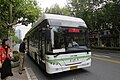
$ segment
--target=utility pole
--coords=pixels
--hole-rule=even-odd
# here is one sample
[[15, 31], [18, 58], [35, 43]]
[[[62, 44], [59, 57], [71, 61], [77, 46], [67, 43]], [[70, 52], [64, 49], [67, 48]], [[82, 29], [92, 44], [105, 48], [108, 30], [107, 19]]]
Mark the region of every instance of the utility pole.
[[9, 9], [9, 18], [8, 31], [8, 38], [9, 38], [11, 42], [11, 46], [10, 46], [12, 49], [12, 36], [10, 34], [12, 31], [11, 32], [12, 28], [12, 5], [11, 0], [10, 0]]
[[[0, 17], [0, 26], [1, 24], [1, 15]], [[1, 14], [1, 9], [0, 10], [0, 16]], [[1, 7], [1, 4], [0, 6]]]
[[12, 24], [12, 4], [10, 2], [9, 9], [9, 24]]
[[[2, 11], [1, 7], [2, 7], [0, 4], [0, 16], [1, 14], [2, 16], [1, 12], [2, 14], [1, 10]], [[0, 25], [1, 23], [1, 16], [0, 17]], [[1, 0], [0, 0], [0, 2], [1, 4]]]
[[9, 31], [8, 29], [9, 33], [12, 27], [12, 4], [10, 2], [9, 7], [9, 22], [8, 27]]

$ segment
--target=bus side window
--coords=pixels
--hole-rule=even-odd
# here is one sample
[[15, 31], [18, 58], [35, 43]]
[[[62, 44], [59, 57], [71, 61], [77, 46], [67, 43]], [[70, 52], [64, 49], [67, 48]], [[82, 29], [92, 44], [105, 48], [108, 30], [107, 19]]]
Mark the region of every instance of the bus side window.
[[41, 59], [44, 60], [45, 56], [45, 48], [46, 50], [45, 45], [45, 35], [44, 31], [42, 31], [41, 36]]

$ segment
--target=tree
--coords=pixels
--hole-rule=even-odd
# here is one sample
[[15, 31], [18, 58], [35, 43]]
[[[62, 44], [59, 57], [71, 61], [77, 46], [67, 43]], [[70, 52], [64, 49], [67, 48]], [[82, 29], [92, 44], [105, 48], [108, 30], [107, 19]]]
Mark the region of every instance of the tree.
[[62, 8], [62, 15], [71, 16], [71, 12], [69, 8], [66, 6]]
[[13, 19], [14, 17], [13, 22], [15, 21], [15, 23], [18, 19], [19, 18], [23, 17], [23, 19], [27, 18], [27, 22], [30, 23], [32, 23], [38, 19], [39, 16], [40, 18], [41, 13], [41, 9], [37, 4], [36, 0], [13, 0], [16, 1], [12, 3], [14, 7], [13, 8], [13, 15], [14, 13], [13, 17]]
[[[73, 16], [79, 17], [85, 20], [85, 21], [89, 28], [89, 30], [94, 31], [98, 31], [98, 34], [105, 30], [105, 29], [109, 29], [112, 28], [115, 32], [113, 33], [118, 32], [119, 32], [120, 28], [119, 25], [120, 27], [119, 23], [120, 25], [119, 21], [120, 21], [119, 17], [120, 19], [119, 15], [120, 17], [120, 1], [118, 0], [71, 0], [71, 2], [72, 8], [70, 8], [74, 10], [72, 10], [75, 15]], [[98, 40], [98, 46], [99, 44], [99, 38]], [[116, 29], [117, 31], [114, 30]]]
[[[12, 10], [13, 8], [12, 13], [13, 13], [12, 16], [13, 17], [12, 22], [13, 24], [22, 23], [24, 25], [28, 25], [26, 24], [32, 23], [38, 19], [39, 16], [40, 18], [41, 14], [41, 9], [37, 4], [36, 0], [0, 0], [0, 31], [3, 33], [0, 33], [1, 36], [2, 34], [1, 38], [3, 38], [3, 36], [7, 34], [8, 30], [7, 31], [8, 27], [9, 15], [8, 16], [9, 10], [8, 12], [9, 8], [9, 4], [12, 4]], [[21, 22], [19, 19], [21, 19], [22, 18]]]
[[118, 34], [119, 40], [119, 47], [120, 45], [120, 7], [119, 9], [120, 5], [120, 1], [119, 0], [115, 0], [111, 3], [110, 3], [107, 5], [106, 6], [107, 11], [108, 11], [110, 23], [112, 25], [113, 31], [114, 29], [117, 36]]
[[66, 7], [68, 6], [66, 6], [62, 8], [60, 8], [58, 4], [56, 4], [50, 7], [51, 8], [46, 8], [45, 13], [57, 14], [62, 15], [70, 16], [71, 15], [70, 10]]
[[23, 41], [14, 35], [13, 38], [13, 42], [20, 43]]

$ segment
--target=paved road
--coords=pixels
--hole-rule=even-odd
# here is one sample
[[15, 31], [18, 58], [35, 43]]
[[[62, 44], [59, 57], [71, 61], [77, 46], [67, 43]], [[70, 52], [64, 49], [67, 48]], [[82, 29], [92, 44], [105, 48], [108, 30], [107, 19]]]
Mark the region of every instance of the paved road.
[[53, 75], [48, 75], [41, 70], [27, 55], [26, 57], [26, 66], [27, 68], [31, 68], [35, 74], [37, 76], [38, 80], [120, 80], [120, 55], [119, 53], [105, 52], [92, 52], [93, 54], [92, 62], [92, 66], [90, 68], [86, 68], [77, 70], [71, 71], [66, 72]]

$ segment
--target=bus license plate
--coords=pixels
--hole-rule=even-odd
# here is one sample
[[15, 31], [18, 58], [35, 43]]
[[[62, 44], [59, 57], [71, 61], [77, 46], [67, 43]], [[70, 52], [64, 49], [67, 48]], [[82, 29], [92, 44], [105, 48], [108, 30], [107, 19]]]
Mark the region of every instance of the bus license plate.
[[71, 66], [70, 69], [71, 70], [77, 69], [78, 66]]

